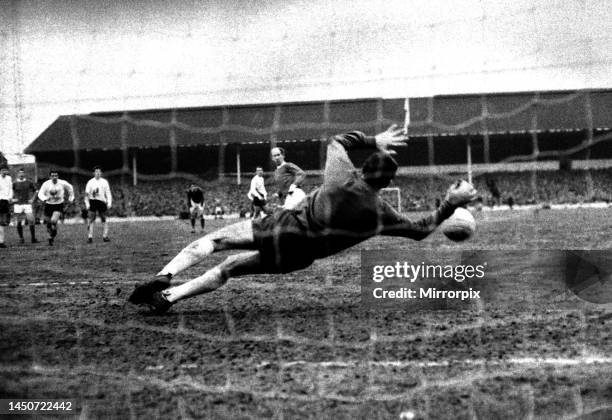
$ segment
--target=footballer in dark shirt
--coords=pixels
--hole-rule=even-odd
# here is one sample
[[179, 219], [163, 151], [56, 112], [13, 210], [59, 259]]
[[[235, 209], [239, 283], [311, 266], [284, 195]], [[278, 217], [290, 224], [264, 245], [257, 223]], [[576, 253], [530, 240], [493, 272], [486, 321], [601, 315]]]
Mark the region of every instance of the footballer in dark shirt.
[[285, 160], [286, 153], [284, 149], [279, 147], [274, 147], [271, 151], [271, 158], [277, 167], [274, 173], [274, 179], [277, 189], [277, 193], [283, 204], [283, 208], [288, 209], [295, 209], [302, 201], [306, 195], [300, 187], [305, 178], [305, 173], [300, 167], [295, 164]]
[[191, 233], [195, 233], [196, 218], [199, 218], [202, 232], [203, 232], [205, 227], [204, 210], [204, 197], [203, 190], [195, 184], [191, 184], [190, 188], [187, 191], [188, 209], [189, 207], [190, 218], [192, 229]]
[[17, 177], [13, 184], [13, 189], [14, 213], [16, 217], [18, 234], [21, 244], [25, 242], [23, 231], [23, 227], [26, 223], [29, 227], [31, 240], [32, 243], [37, 243], [35, 232], [35, 219], [33, 209], [33, 203], [36, 197], [37, 188], [34, 183], [26, 178], [24, 169], [18, 169]]

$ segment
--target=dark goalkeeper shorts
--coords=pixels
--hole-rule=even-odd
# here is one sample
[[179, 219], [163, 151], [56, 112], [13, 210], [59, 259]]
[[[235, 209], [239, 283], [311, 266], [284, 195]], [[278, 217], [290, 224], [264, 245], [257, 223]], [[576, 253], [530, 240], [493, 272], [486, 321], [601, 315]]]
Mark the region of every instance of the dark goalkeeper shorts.
[[10, 210], [9, 201], [7, 200], [0, 200], [0, 226], [6, 226], [9, 224], [10, 218]]
[[255, 245], [261, 256], [264, 270], [269, 273], [286, 273], [302, 269], [311, 265], [315, 259], [312, 252], [311, 241], [306, 228], [296, 216], [296, 212], [281, 209], [268, 216], [261, 219], [254, 219], [252, 223]]

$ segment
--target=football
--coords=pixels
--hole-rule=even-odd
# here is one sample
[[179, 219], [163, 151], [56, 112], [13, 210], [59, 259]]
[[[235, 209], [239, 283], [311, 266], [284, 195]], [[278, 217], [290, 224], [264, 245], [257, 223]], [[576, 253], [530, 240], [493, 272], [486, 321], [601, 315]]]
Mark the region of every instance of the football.
[[461, 207], [456, 209], [452, 216], [445, 221], [442, 225], [442, 231], [447, 238], [453, 241], [463, 241], [468, 239], [474, 235], [476, 225], [475, 220], [471, 213], [466, 209]]

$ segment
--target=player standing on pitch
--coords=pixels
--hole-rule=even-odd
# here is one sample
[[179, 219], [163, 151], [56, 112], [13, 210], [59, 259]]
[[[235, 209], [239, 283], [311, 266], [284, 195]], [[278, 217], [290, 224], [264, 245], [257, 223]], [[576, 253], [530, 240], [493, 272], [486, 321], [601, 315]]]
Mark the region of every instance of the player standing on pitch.
[[103, 226], [103, 242], [109, 242], [108, 231], [108, 225], [106, 219], [106, 211], [112, 207], [112, 196], [110, 187], [108, 181], [101, 177], [102, 173], [101, 167], [97, 166], [94, 169], [94, 177], [87, 182], [85, 189], [85, 195], [84, 202], [88, 215], [88, 221], [87, 225], [88, 231], [88, 243], [93, 243], [93, 227], [97, 214]]
[[267, 192], [265, 186], [263, 175], [263, 167], [256, 167], [256, 173], [251, 180], [249, 192], [248, 192], [247, 196], [251, 202], [251, 217], [255, 218], [262, 214], [265, 215], [264, 210], [266, 204], [267, 196]]
[[191, 225], [192, 227], [191, 233], [196, 233], [195, 229], [196, 219], [199, 218], [202, 232], [204, 232], [205, 225], [204, 212], [204, 197], [203, 190], [198, 186], [192, 183], [190, 187], [187, 191], [187, 197], [189, 209]]
[[9, 174], [9, 170], [7, 164], [0, 164], [0, 248], [6, 248], [5, 241], [5, 226], [8, 226], [10, 219], [10, 203], [13, 198], [12, 180]]
[[36, 187], [34, 183], [26, 178], [24, 169], [19, 169], [16, 180], [13, 182], [14, 202], [14, 213], [16, 217], [18, 235], [22, 244], [25, 242], [23, 231], [23, 226], [25, 222], [29, 227], [32, 244], [38, 242], [35, 235], [35, 219], [33, 211], [33, 203], [36, 197]]
[[43, 183], [38, 193], [38, 198], [45, 203], [43, 212], [49, 236], [48, 241], [51, 247], [57, 234], [57, 224], [64, 211], [66, 199], [71, 203], [74, 201], [74, 190], [71, 184], [66, 181], [59, 179], [59, 175], [57, 170], [51, 170], [49, 174], [50, 179]]
[[293, 163], [286, 162], [285, 157], [286, 153], [284, 149], [279, 147], [275, 147], [271, 149], [271, 158], [277, 167], [274, 173], [274, 178], [277, 188], [277, 193], [280, 200], [284, 201], [283, 208], [288, 209], [296, 208], [297, 206], [306, 196], [304, 192], [300, 187], [305, 178], [305, 173], [300, 167]]
[[[333, 255], [376, 235], [397, 236], [420, 240], [428, 236], [439, 224], [452, 215], [456, 208], [473, 200], [476, 195], [475, 187], [464, 181], [452, 185], [440, 207], [429, 215], [417, 221], [412, 221], [396, 211], [379, 197], [380, 189], [386, 187], [395, 175], [398, 166], [388, 147], [403, 146], [407, 137], [393, 125], [388, 130], [373, 137], [369, 137], [358, 131], [332, 137], [328, 143], [323, 185], [306, 196], [305, 204], [294, 210], [280, 209], [268, 217], [241, 222], [227, 226], [193, 242], [184, 249], [158, 273], [158, 279], [137, 287], [129, 298], [129, 302], [151, 306], [155, 313], [162, 313], [179, 300], [213, 291], [224, 284], [231, 277], [255, 274], [290, 272], [306, 268], [318, 259]], [[207, 257], [215, 251], [241, 249], [249, 251], [230, 256], [223, 262], [201, 276], [182, 284], [170, 288], [173, 276]], [[359, 174], [350, 160], [347, 149], [368, 148], [379, 150], [369, 156]]]

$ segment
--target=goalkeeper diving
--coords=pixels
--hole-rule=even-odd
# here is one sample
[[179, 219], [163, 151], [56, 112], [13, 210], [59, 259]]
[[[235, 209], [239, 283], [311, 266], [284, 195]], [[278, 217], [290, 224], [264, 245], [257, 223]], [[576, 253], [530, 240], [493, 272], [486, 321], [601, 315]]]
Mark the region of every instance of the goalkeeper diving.
[[[411, 220], [397, 211], [379, 197], [380, 189], [387, 187], [399, 168], [390, 148], [405, 146], [407, 137], [402, 129], [394, 126], [372, 137], [357, 131], [331, 137], [328, 142], [323, 184], [309, 194], [293, 209], [279, 209], [267, 217], [239, 222], [210, 233], [191, 243], [170, 261], [157, 275], [155, 279], [136, 288], [129, 298], [130, 303], [149, 306], [154, 313], [163, 313], [178, 301], [215, 290], [227, 282], [229, 278], [257, 274], [288, 273], [308, 267], [317, 259], [328, 257], [377, 235], [396, 236], [419, 240], [424, 239], [459, 207], [468, 203], [476, 197], [476, 190], [468, 182], [460, 181], [449, 188], [446, 198], [436, 210], [421, 219]], [[187, 268], [204, 260], [214, 252], [239, 249], [245, 252], [232, 255], [200, 276], [185, 282], [174, 277]], [[355, 168], [346, 151], [354, 149], [370, 149], [374, 151], [366, 160], [360, 172]]]

